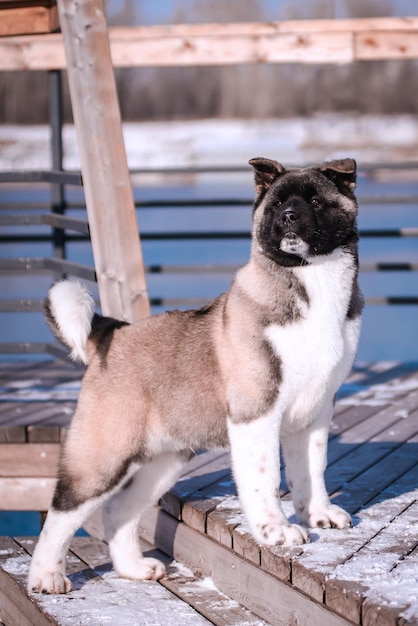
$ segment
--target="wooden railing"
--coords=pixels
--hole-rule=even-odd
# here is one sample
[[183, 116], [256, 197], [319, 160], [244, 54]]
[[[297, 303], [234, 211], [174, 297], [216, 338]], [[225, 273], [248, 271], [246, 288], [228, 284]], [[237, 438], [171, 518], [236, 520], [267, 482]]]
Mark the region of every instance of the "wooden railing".
[[[141, 27], [109, 28], [109, 36], [113, 66], [118, 67], [254, 64], [265, 63], [324, 63], [339, 64], [360, 61], [418, 59], [418, 17], [391, 18], [290, 21], [263, 23], [202, 24]], [[66, 63], [62, 35], [53, 34], [5, 37], [0, 40], [0, 70], [36, 70], [65, 69]]]

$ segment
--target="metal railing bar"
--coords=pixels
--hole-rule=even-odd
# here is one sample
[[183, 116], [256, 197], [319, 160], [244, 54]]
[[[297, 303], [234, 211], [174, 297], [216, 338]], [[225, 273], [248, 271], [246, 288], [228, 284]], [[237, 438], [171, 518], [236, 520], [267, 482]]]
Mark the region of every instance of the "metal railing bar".
[[[146, 267], [147, 274], [197, 274], [234, 273], [241, 266], [237, 265], [212, 265], [193, 266], [189, 265], [151, 265]], [[418, 263], [400, 262], [378, 262], [374, 263], [360, 263], [360, 272], [389, 271], [418, 271]]]
[[9, 272], [13, 271], [28, 272], [42, 272], [46, 271], [63, 273], [94, 282], [96, 281], [96, 274], [94, 268], [63, 259], [50, 257], [22, 257], [18, 258], [6, 258], [0, 259], [0, 271]]
[[[148, 233], [143, 231], [141, 235], [141, 241], [176, 241], [227, 240], [250, 240], [250, 231], [206, 231], [198, 232], [194, 231], [188, 232], [150, 232]], [[418, 237], [418, 228], [414, 227], [409, 228], [389, 229], [364, 229], [359, 231], [360, 237], [367, 238], [408, 238]], [[9, 234], [5, 235], [0, 235], [0, 243], [51, 243], [51, 237], [47, 234], [36, 234], [30, 235]], [[83, 234], [75, 235], [68, 234], [66, 238], [67, 242], [76, 242], [89, 241], [88, 236]]]
[[42, 342], [5, 342], [0, 344], [0, 354], [48, 354], [55, 357], [68, 360], [68, 351], [58, 345]]
[[[23, 272], [32, 271], [57, 271], [95, 282], [96, 276], [94, 268], [66, 260], [47, 257], [22, 257], [16, 258], [0, 259], [0, 271], [19, 271]], [[154, 265], [145, 266], [145, 270], [147, 274], [163, 274], [167, 275], [184, 274], [194, 275], [203, 274], [234, 274], [241, 265], [233, 265]], [[418, 263], [402, 262], [369, 262], [367, 263], [360, 263], [360, 272], [408, 272], [418, 271]]]
[[66, 229], [82, 233], [89, 236], [90, 235], [89, 226], [87, 221], [79, 218], [71, 218], [63, 215], [48, 213], [42, 215], [42, 223], [52, 226], [56, 228]]
[[[228, 198], [196, 199], [146, 200], [137, 200], [134, 206], [138, 209], [144, 209], [163, 208], [167, 209], [190, 208], [194, 207], [198, 208], [219, 207], [252, 207], [255, 198], [247, 197], [249, 198]], [[400, 196], [375, 196], [359, 197], [358, 200], [360, 207], [366, 205], [395, 205], [418, 204], [418, 196], [414, 195], [404, 195]], [[37, 203], [33, 204], [25, 203], [18, 203], [14, 204], [0, 204], [0, 212], [4, 211], [47, 210], [49, 206], [45, 203]], [[74, 202], [68, 201], [66, 204], [66, 210], [86, 210], [85, 203]]]
[[0, 312], [41, 312], [43, 309], [43, 299], [33, 299], [23, 298], [21, 299], [0, 299]]
[[149, 274], [202, 274], [225, 273], [233, 273], [238, 269], [239, 265], [212, 265], [193, 266], [189, 265], [154, 265], [146, 266], [146, 272]]
[[365, 300], [366, 305], [372, 306], [373, 305], [418, 305], [418, 297], [412, 296], [388, 296], [386, 297], [366, 297]]
[[[130, 174], [168, 174], [199, 173], [251, 173], [251, 167], [245, 163], [244, 164], [220, 165], [189, 165], [169, 167], [149, 167], [143, 168], [135, 167], [130, 169]], [[378, 170], [403, 170], [418, 169], [418, 161], [406, 161], [408, 162], [388, 163], [381, 162], [364, 164], [358, 162], [358, 172], [366, 172]], [[287, 167], [308, 167], [313, 164], [309, 162], [300, 164], [287, 164]]]
[[93, 282], [96, 282], [96, 272], [94, 268], [78, 263], [69, 261], [64, 259], [54, 258], [45, 258], [45, 269], [52, 271], [60, 272], [66, 274]]
[[400, 262], [379, 262], [375, 263], [360, 263], [360, 272], [377, 272], [381, 271], [386, 272], [386, 271], [390, 272], [394, 271], [395, 272], [414, 271], [418, 271], [418, 263]]
[[[47, 234], [37, 234], [27, 235], [11, 234], [9, 235], [0, 235], [0, 244], [30, 243], [51, 243], [51, 236]], [[66, 242], [86, 242], [90, 240], [86, 235], [80, 234], [78, 235], [66, 235]]]
[[21, 257], [17, 258], [0, 258], [0, 271], [8, 272], [16, 270], [21, 271], [41, 271], [45, 270], [45, 258], [37, 257]]
[[[4, 299], [0, 301], [0, 313], [10, 313], [15, 312], [28, 313], [43, 312], [43, 299]], [[206, 305], [211, 298], [174, 298], [152, 297], [150, 300], [151, 306], [171, 308], [174, 307], [186, 307], [190, 308]], [[365, 297], [366, 305], [418, 305], [418, 297], [414, 296], [384, 296], [380, 297]]]
[[20, 226], [43, 225], [47, 225], [56, 228], [67, 229], [89, 235], [89, 228], [87, 220], [85, 220], [78, 218], [72, 218], [62, 215], [52, 213], [40, 214], [19, 213], [19, 214], [0, 215], [0, 225], [7, 226], [15, 225]]
[[[80, 170], [24, 170], [7, 170], [0, 171], [0, 182], [61, 182], [60, 177], [65, 176], [67, 184], [74, 184], [78, 185], [82, 184], [82, 178]], [[166, 174], [171, 175], [175, 174], [194, 173], [246, 173], [251, 172], [251, 167], [246, 163], [242, 164], [222, 165], [211, 164], [205, 165], [188, 165], [169, 167], [136, 167], [130, 168], [130, 174]], [[409, 161], [405, 162], [387, 163], [383, 162], [369, 163], [358, 163], [358, 172], [368, 172], [378, 170], [409, 170], [418, 169], [418, 161]], [[288, 167], [307, 167], [312, 165], [312, 163], [304, 163], [300, 164], [289, 164]], [[68, 182], [68, 180], [73, 181], [75, 183]]]
[[[202, 306], [206, 304], [210, 301], [210, 298], [164, 298], [152, 297], [150, 300], [151, 306], [156, 307], [172, 308], [173, 307], [185, 307], [192, 308]], [[366, 305], [418, 305], [418, 297], [414, 296], [388, 296], [386, 297], [366, 297], [365, 300]]]
[[360, 229], [359, 233], [361, 237], [368, 237], [372, 238], [377, 237], [387, 238], [398, 237], [418, 237], [418, 227], [404, 227], [406, 228], [390, 229]]
[[59, 183], [77, 186], [82, 186], [82, 177], [80, 172], [75, 172], [56, 170], [16, 170], [12, 171], [0, 171], [0, 183]]

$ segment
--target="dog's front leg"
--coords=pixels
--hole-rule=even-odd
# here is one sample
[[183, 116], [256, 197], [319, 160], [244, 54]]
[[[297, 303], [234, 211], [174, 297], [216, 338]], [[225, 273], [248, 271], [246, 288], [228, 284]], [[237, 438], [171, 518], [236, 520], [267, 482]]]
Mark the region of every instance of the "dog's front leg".
[[269, 414], [260, 418], [245, 422], [234, 422], [228, 419], [228, 430], [234, 475], [242, 507], [254, 538], [262, 545], [274, 545], [278, 544], [295, 545], [304, 543], [309, 540], [308, 533], [302, 527], [289, 523], [282, 510], [279, 494], [280, 474], [279, 443], [279, 421], [277, 415]]
[[301, 521], [310, 527], [335, 528], [348, 528], [351, 524], [351, 519], [348, 513], [338, 506], [331, 503], [326, 488], [324, 477], [327, 461], [327, 451], [329, 424], [333, 409], [333, 402], [328, 402], [323, 407], [319, 415], [306, 429], [291, 433], [282, 434], [281, 438], [285, 460], [287, 477], [292, 491], [292, 495], [296, 513]]

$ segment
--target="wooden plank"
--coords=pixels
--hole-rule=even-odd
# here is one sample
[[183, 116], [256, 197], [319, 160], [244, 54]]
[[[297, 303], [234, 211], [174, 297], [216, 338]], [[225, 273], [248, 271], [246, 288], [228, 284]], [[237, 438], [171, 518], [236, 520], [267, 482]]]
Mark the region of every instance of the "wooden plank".
[[[418, 433], [418, 412], [413, 412], [409, 418], [398, 420], [368, 440], [365, 436], [362, 444], [354, 444], [339, 442], [330, 448], [330, 455], [331, 462], [328, 466], [325, 475], [328, 490], [332, 493], [344, 488], [345, 485], [375, 464], [381, 461], [387, 456], [392, 453], [404, 443]], [[382, 415], [382, 426], [385, 425], [384, 415]]]
[[344, 412], [340, 413], [333, 418], [330, 428], [330, 439], [334, 438], [338, 436], [342, 433], [354, 427], [375, 414], [383, 407], [377, 406], [351, 405], [353, 406], [346, 406]]
[[[11, 538], [5, 537], [0, 537], [0, 618], [9, 626], [49, 626], [59, 624], [53, 618], [45, 614], [36, 602], [26, 593], [25, 588], [27, 571], [29, 558], [24, 552]], [[5, 561], [13, 558], [16, 564], [14, 575], [9, 574], [3, 567]], [[22, 572], [22, 564], [27, 566]]]
[[213, 35], [208, 36], [151, 38], [139, 38], [131, 41], [123, 40], [123, 54], [117, 55], [113, 51], [117, 44], [112, 48], [113, 63], [119, 67], [131, 67], [133, 62], [138, 66], [168, 66], [225, 65], [263, 63], [292, 63], [296, 62], [311, 63], [348, 63], [354, 60], [351, 32], [306, 32], [302, 30], [298, 33], [252, 34], [241, 35], [237, 34], [221, 35], [215, 40]]
[[175, 520], [159, 509], [153, 508], [147, 512], [141, 525], [143, 537], [153, 536], [158, 547], [203, 576], [211, 576], [217, 588], [262, 618], [276, 626], [285, 626], [298, 623], [313, 626], [348, 626], [347, 621], [309, 599], [304, 595], [258, 568], [217, 543], [209, 540], [184, 524]]
[[60, 450], [60, 445], [55, 443], [29, 443], [25, 444], [9, 444], [1, 445], [0, 450], [0, 477], [55, 477], [56, 473]]
[[[268, 62], [333, 63], [345, 63], [372, 58], [416, 58], [418, 54], [416, 40], [418, 29], [418, 18], [374, 18], [376, 19], [291, 21], [264, 23], [230, 24], [206, 24], [119, 28], [109, 29], [113, 65], [120, 67], [130, 67], [233, 64]], [[49, 35], [3, 38], [0, 42], [0, 70], [27, 69], [32, 70], [65, 69], [66, 65], [61, 35], [56, 34]], [[377, 43], [370, 46], [370, 41]]]
[[[385, 407], [371, 407], [359, 406], [351, 408], [346, 417], [341, 420], [337, 420], [332, 429], [331, 445], [336, 436], [338, 435], [338, 441], [347, 444], [360, 444], [401, 419], [406, 419], [414, 410], [418, 408], [418, 392], [415, 391], [406, 396], [396, 400]], [[350, 413], [354, 413], [353, 424], [349, 426], [350, 418]], [[360, 421], [357, 416], [361, 416]]]
[[[415, 527], [418, 513], [418, 503], [414, 502], [404, 511], [376, 535], [349, 560], [335, 569], [333, 576], [326, 581], [325, 585], [326, 601], [329, 606], [348, 619], [356, 623], [360, 623], [362, 610], [363, 597], [368, 594], [374, 583], [387, 582], [398, 562], [416, 546], [416, 533], [411, 530]], [[403, 585], [409, 587], [409, 597], [406, 604], [402, 605], [406, 594], [397, 594], [394, 577], [392, 584], [387, 586], [386, 593], [372, 591], [375, 601], [375, 611], [371, 612], [371, 603], [367, 607], [368, 620], [378, 612], [376, 608], [383, 604], [387, 606], [396, 604], [398, 616], [401, 610], [407, 609], [410, 603], [416, 596], [416, 590], [412, 579], [403, 580]], [[393, 620], [385, 622], [388, 626], [396, 626], [397, 619], [391, 610]], [[381, 585], [380, 590], [385, 587]]]
[[[186, 602], [214, 624], [221, 626], [227, 626], [237, 624], [245, 624], [249, 626], [267, 626], [263, 621], [257, 618], [248, 611], [217, 590], [210, 579], [200, 580], [182, 564], [173, 561], [166, 555], [162, 553], [149, 543], [142, 540], [142, 548], [144, 555], [162, 560], [166, 564], [167, 574], [159, 583], [182, 600]], [[107, 547], [104, 543], [90, 537], [75, 537], [70, 550], [97, 572], [103, 573], [110, 571], [109, 555]]]
[[[413, 584], [417, 577], [416, 572], [416, 565], [418, 561], [418, 548], [415, 548], [412, 552], [402, 559], [384, 580], [378, 581], [379, 586], [385, 588], [389, 593], [389, 597], [401, 593], [404, 597], [404, 602], [407, 607], [399, 613], [396, 606], [381, 603], [381, 597], [375, 597], [375, 589], [370, 589], [362, 604], [362, 622], [363, 626], [373, 626], [377, 625], [388, 626], [399, 626], [409, 624], [418, 625], [418, 603]], [[410, 598], [413, 593], [414, 597]]]
[[[157, 582], [153, 581], [132, 581], [122, 578], [112, 569], [107, 548], [103, 543], [91, 538], [76, 538], [72, 541], [67, 559], [67, 572], [73, 585], [73, 590], [68, 594], [57, 596], [40, 595], [35, 597], [47, 612], [56, 618], [62, 626], [72, 626], [75, 618], [79, 624], [88, 624], [119, 623], [125, 626], [133, 626], [139, 623], [150, 624], [163, 624], [170, 626], [181, 624], [185, 626], [208, 626], [208, 621], [187, 604]], [[19, 543], [32, 554], [35, 544], [32, 539], [18, 538]]]
[[417, 32], [394, 31], [390, 32], [356, 33], [354, 41], [355, 43], [355, 57], [360, 61], [390, 60], [409, 59], [416, 59], [418, 55], [418, 41]]
[[0, 17], [0, 37], [27, 34], [35, 34], [48, 33], [59, 29], [59, 20], [56, 6], [49, 7], [41, 6], [30, 6], [18, 8], [4, 8], [0, 5], [1, 12]]
[[417, 452], [418, 436], [414, 436], [405, 443], [394, 450], [365, 471], [360, 474], [344, 486], [343, 492], [336, 494], [333, 498], [334, 503], [344, 508], [352, 514], [356, 513], [359, 509], [368, 503], [383, 490], [412, 468], [417, 467]]
[[195, 467], [189, 464], [186, 469], [182, 477], [172, 488], [169, 492], [162, 497], [160, 504], [165, 511], [177, 519], [181, 519], [183, 505], [188, 499], [195, 500], [199, 500], [202, 496], [201, 494], [213, 485], [217, 485], [222, 479], [230, 474], [230, 466], [231, 462], [229, 453], [216, 451], [212, 451], [195, 458]]
[[[44, 425], [39, 427], [32, 425], [27, 426], [27, 435], [29, 443], [60, 443], [60, 437], [61, 427], [57, 425], [49, 426]], [[68, 423], [68, 417], [67, 420]]]
[[22, 511], [34, 510], [35, 511], [46, 511], [50, 506], [56, 481], [55, 478], [25, 478], [8, 477], [4, 478], [0, 478], [0, 496], [1, 510]]
[[26, 429], [23, 427], [0, 427], [0, 444], [7, 443], [25, 443], [26, 439]]
[[[326, 581], [334, 576], [336, 568], [347, 562], [352, 558], [378, 534], [414, 502], [414, 492], [410, 493], [410, 486], [416, 487], [417, 481], [417, 472], [412, 470], [402, 476], [379, 494], [379, 499], [357, 514], [354, 520], [354, 528], [345, 530], [327, 530], [313, 529], [312, 534], [312, 542], [304, 546], [302, 552], [292, 560], [292, 583], [304, 592], [320, 602], [324, 596]], [[359, 589], [352, 585], [349, 591], [347, 587], [347, 593], [352, 599], [356, 593], [357, 600], [360, 604]]]
[[88, 217], [102, 310], [104, 314], [132, 322], [150, 314], [141, 249], [122, 131], [120, 113], [111, 59], [103, 4], [101, 0], [90, 0], [81, 4], [75, 0], [59, 0], [58, 4], [67, 60], [67, 68], [73, 112], [79, 147]]
[[235, 527], [232, 532], [232, 543], [234, 552], [256, 565], [261, 565], [261, 549], [259, 544], [253, 538], [247, 523], [246, 522]]
[[27, 427], [30, 425], [34, 427], [38, 425], [42, 427], [42, 424], [56, 420], [57, 425], [61, 425], [64, 423], [68, 425], [74, 412], [75, 404], [66, 404], [47, 402], [49, 403], [26, 402], [24, 408], [21, 412], [17, 412], [9, 419], [4, 419], [3, 424], [7, 426], [23, 426]]
[[292, 560], [297, 556], [303, 552], [303, 547], [299, 546], [292, 548], [277, 546], [272, 547], [262, 547], [261, 552], [261, 566], [262, 570], [273, 575], [284, 582], [291, 582]]
[[291, 20], [260, 22], [210, 23], [198, 24], [171, 24], [167, 25], [139, 26], [133, 28], [113, 27], [110, 31], [112, 39], [130, 39], [133, 34], [139, 38], [174, 37], [212, 36], [212, 37], [232, 35], [270, 35], [278, 33], [324, 32], [328, 31], [341, 32], [351, 32], [405, 30], [418, 30], [418, 17], [381, 17], [379, 18], [326, 19], [302, 20]]

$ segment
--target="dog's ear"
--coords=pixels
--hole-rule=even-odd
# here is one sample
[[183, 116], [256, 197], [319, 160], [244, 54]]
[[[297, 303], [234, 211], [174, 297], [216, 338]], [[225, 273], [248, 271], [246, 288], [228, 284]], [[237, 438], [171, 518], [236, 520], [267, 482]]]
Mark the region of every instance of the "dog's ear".
[[284, 173], [285, 169], [281, 164], [273, 160], [268, 159], [266, 158], [258, 157], [250, 160], [249, 163], [254, 169], [255, 175], [255, 185], [256, 193], [259, 195], [266, 192], [277, 177]]
[[356, 160], [349, 158], [340, 160], [336, 160], [328, 162], [324, 162], [319, 168], [322, 173], [336, 184], [339, 189], [354, 192], [356, 185]]

